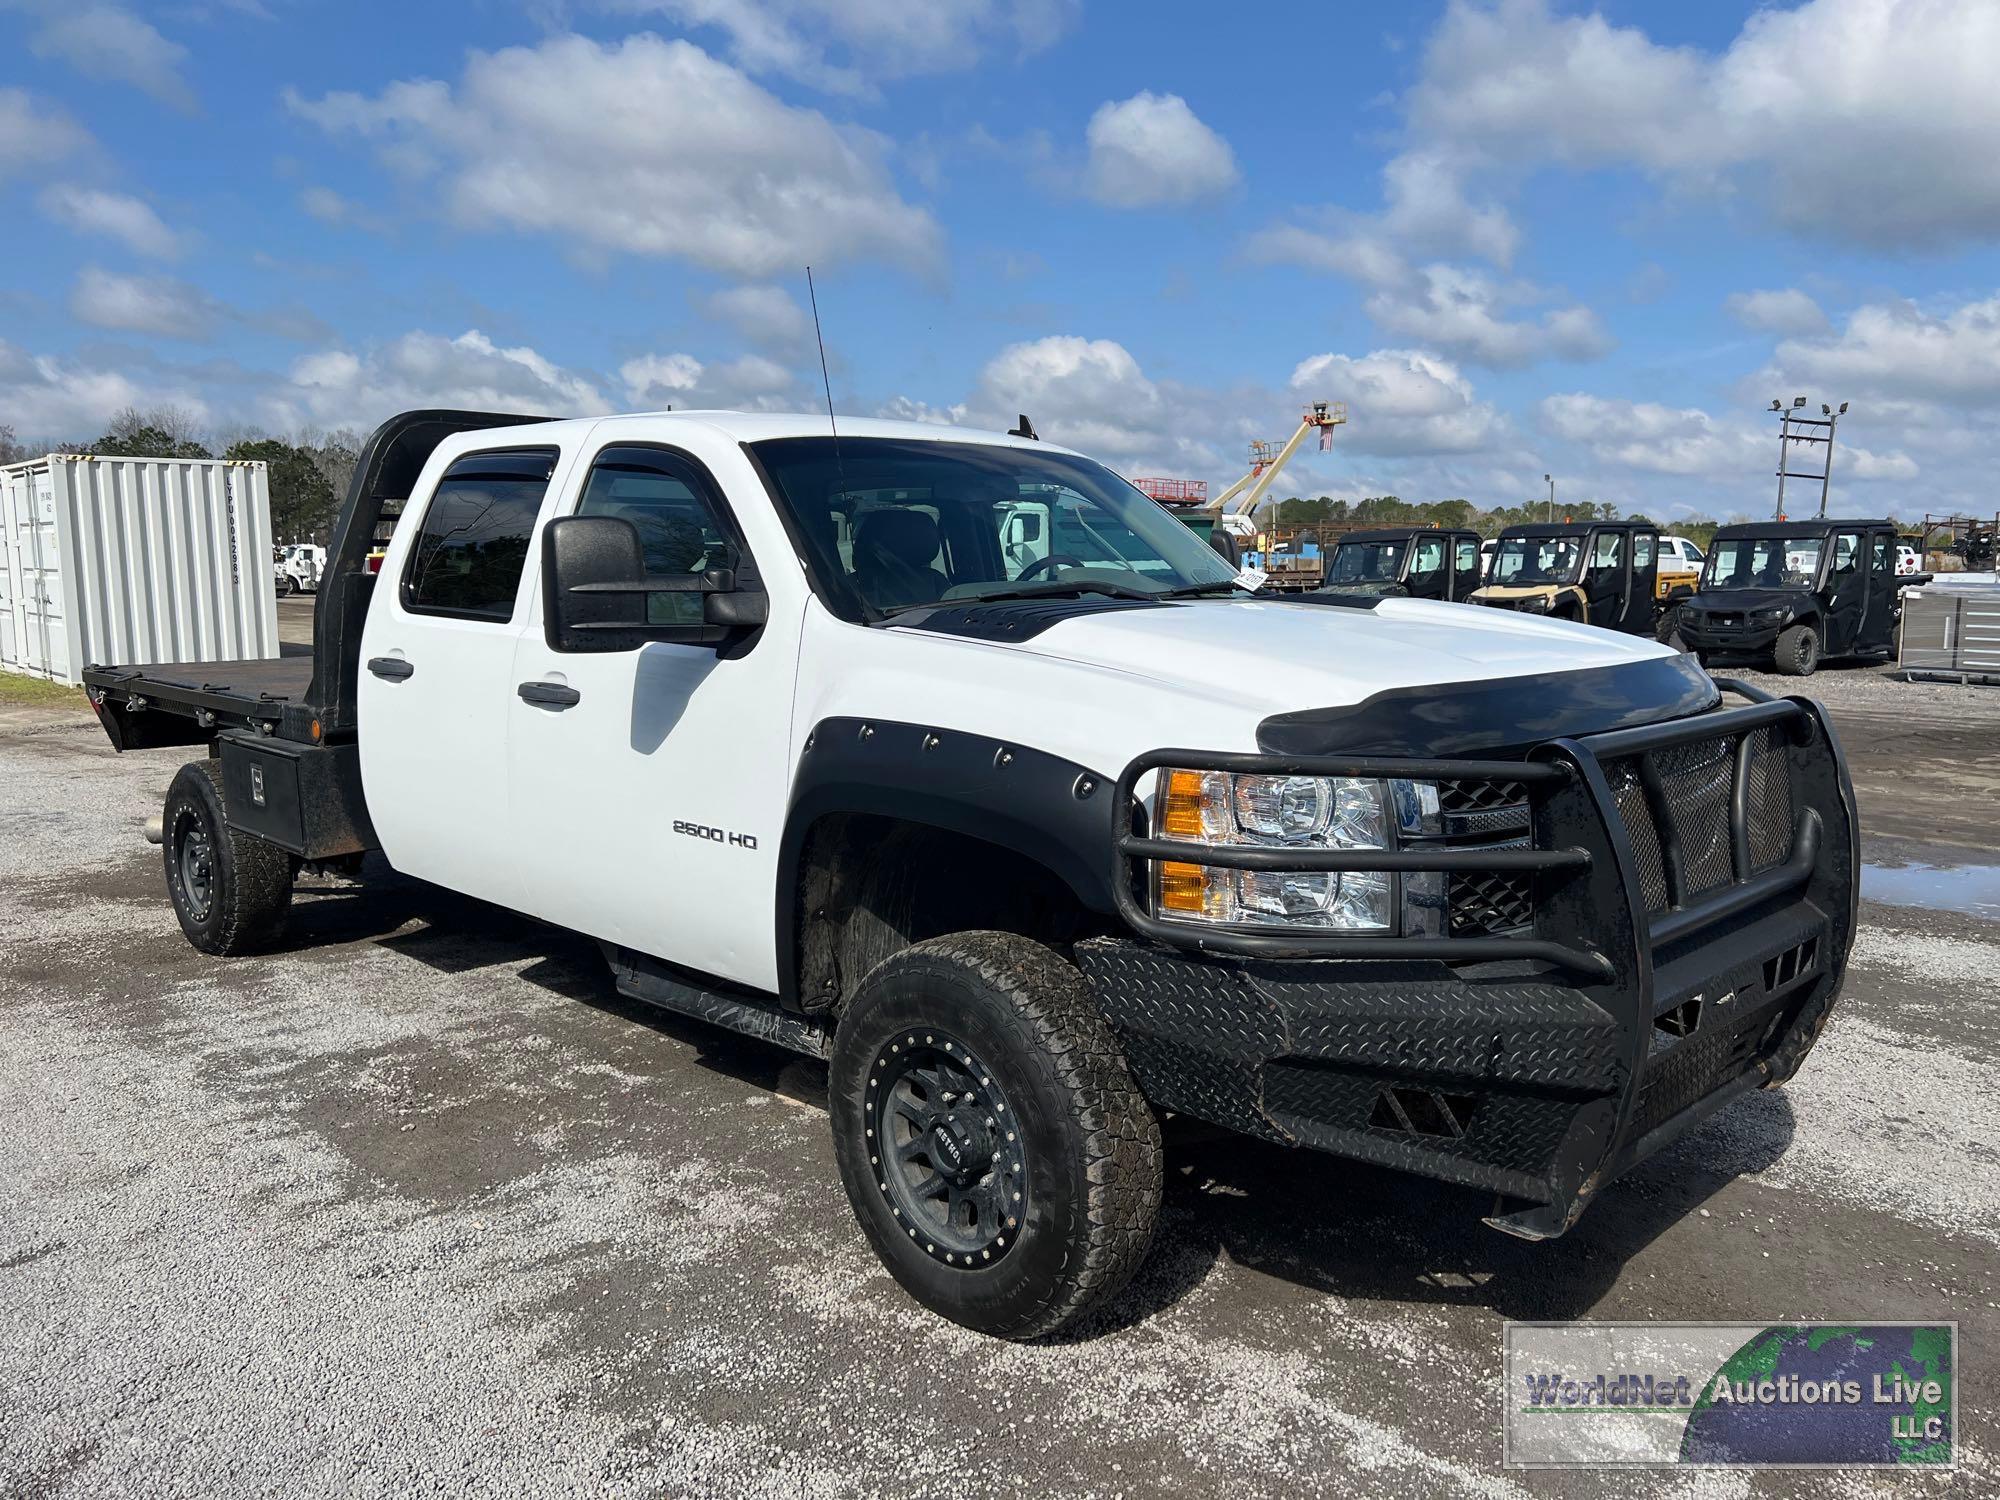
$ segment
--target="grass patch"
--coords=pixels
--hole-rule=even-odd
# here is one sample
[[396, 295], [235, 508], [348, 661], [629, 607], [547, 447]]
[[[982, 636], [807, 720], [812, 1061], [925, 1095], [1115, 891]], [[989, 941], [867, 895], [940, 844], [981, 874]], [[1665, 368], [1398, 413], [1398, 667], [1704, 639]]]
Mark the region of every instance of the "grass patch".
[[69, 708], [79, 711], [88, 711], [88, 701], [82, 689], [6, 670], [0, 670], [0, 704], [52, 708]]

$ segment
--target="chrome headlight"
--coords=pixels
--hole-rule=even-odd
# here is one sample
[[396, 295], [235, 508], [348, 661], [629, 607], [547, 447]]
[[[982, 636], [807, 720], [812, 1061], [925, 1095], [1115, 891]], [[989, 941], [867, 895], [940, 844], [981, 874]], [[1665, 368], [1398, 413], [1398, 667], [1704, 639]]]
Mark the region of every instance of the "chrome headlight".
[[[1176, 769], [1163, 772], [1158, 796], [1160, 837], [1205, 845], [1301, 849], [1388, 850], [1397, 832], [1433, 832], [1439, 812], [1436, 786], [1358, 778], [1236, 774]], [[1159, 861], [1154, 876], [1155, 911], [1163, 918], [1221, 926], [1260, 925], [1384, 932], [1396, 926], [1396, 881], [1388, 871], [1233, 870], [1181, 861]]]
[[1547, 595], [1538, 595], [1522, 596], [1517, 602], [1516, 606], [1520, 611], [1538, 613], [1546, 613], [1550, 606], [1550, 601]]

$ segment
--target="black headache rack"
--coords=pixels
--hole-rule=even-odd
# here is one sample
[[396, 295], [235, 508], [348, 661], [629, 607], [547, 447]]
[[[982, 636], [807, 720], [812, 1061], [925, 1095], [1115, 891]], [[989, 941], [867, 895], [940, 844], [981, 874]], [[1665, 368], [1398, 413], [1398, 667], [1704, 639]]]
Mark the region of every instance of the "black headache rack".
[[[1719, 686], [1751, 702], [1663, 723], [1542, 742], [1517, 760], [1441, 760], [1157, 751], [1139, 757], [1121, 776], [1113, 890], [1123, 919], [1146, 941], [1101, 938], [1078, 945], [1078, 957], [1152, 1102], [1278, 1142], [1319, 1148], [1495, 1192], [1494, 1226], [1534, 1239], [1564, 1232], [1600, 1187], [1743, 1092], [1791, 1076], [1818, 1035], [1838, 991], [1855, 926], [1857, 875], [1852, 791], [1825, 711], [1724, 680]], [[1431, 781], [1449, 789], [1461, 835], [1375, 852], [1213, 845], [1146, 834], [1139, 781], [1167, 768]], [[1440, 875], [1454, 912], [1442, 931], [1371, 936], [1264, 927], [1217, 927], [1154, 917], [1147, 894], [1159, 860], [1235, 870], [1368, 871]], [[1456, 921], [1461, 894], [1482, 922]]]

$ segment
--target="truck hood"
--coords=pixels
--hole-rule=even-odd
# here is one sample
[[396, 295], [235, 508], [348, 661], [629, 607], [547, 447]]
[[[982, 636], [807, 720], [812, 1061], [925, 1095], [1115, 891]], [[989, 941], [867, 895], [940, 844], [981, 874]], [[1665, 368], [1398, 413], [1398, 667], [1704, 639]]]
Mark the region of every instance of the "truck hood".
[[1106, 610], [1065, 619], [1018, 646], [1004, 647], [1145, 677], [1181, 690], [1268, 711], [1357, 702], [1387, 690], [1590, 669], [1675, 655], [1656, 642], [1599, 629], [1470, 605], [1391, 597], [1369, 607], [1256, 599], [1194, 601], [1167, 607]]

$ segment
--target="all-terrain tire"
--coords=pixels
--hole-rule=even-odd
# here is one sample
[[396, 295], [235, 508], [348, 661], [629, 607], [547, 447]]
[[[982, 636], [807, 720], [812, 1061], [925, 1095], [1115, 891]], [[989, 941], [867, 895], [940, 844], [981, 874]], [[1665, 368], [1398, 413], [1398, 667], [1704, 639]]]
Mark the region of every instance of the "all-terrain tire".
[[1781, 675], [1809, 676], [1816, 670], [1820, 655], [1820, 642], [1817, 630], [1812, 625], [1803, 623], [1788, 627], [1780, 633], [1774, 646], [1774, 670]]
[[268, 947], [283, 931], [296, 878], [293, 856], [273, 843], [228, 827], [224, 814], [221, 761], [210, 759], [186, 764], [172, 781], [164, 803], [162, 846], [169, 897], [187, 940], [200, 951], [225, 957]]
[[1687, 648], [1680, 634], [1679, 610], [1677, 605], [1663, 610], [1656, 621], [1655, 640], [1684, 652]]
[[[927, 940], [887, 957], [869, 973], [841, 1014], [832, 1050], [828, 1093], [835, 1152], [849, 1200], [867, 1238], [897, 1281], [924, 1306], [963, 1326], [1011, 1340], [1043, 1336], [1097, 1307], [1123, 1287], [1148, 1251], [1163, 1190], [1159, 1126], [1077, 969], [1040, 943], [1005, 932], [966, 932]], [[994, 1129], [974, 1150], [993, 1148], [995, 1171], [1019, 1174], [1024, 1201], [1013, 1199], [1010, 1179], [1001, 1179], [1008, 1213], [1018, 1200], [1020, 1218], [988, 1221], [1002, 1242], [977, 1248], [977, 1225], [948, 1244], [926, 1205], [914, 1204], [906, 1185], [923, 1170], [940, 1177], [943, 1159], [891, 1104], [922, 1071], [911, 1054], [934, 1060], [932, 1079], [953, 1077], [954, 1059], [970, 1059], [971, 1111]]]

